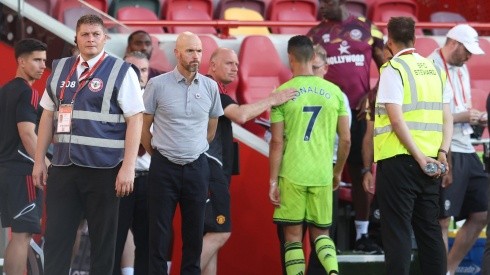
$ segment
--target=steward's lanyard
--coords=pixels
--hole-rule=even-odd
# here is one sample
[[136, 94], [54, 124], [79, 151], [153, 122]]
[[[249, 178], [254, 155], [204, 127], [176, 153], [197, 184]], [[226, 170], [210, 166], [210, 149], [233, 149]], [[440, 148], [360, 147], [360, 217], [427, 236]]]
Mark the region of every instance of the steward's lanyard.
[[[456, 90], [451, 79], [448, 68], [447, 63], [441, 51], [442, 50], [439, 50], [439, 54], [443, 62], [446, 73], [453, 92], [455, 107], [458, 107], [458, 101], [456, 95]], [[466, 110], [467, 109], [466, 105], [467, 103], [466, 96], [462, 79], [462, 74], [459, 68], [457, 70], [458, 77], [460, 84], [462, 92], [462, 100], [463, 98], [462, 106], [464, 106]]]
[[[106, 55], [105, 51], [104, 53], [101, 57], [92, 68], [88, 71], [87, 75], [79, 84], [73, 96], [72, 101], [72, 105], [78, 93], [88, 82], [91, 76], [100, 65], [104, 59]], [[69, 73], [60, 92], [60, 96], [59, 100], [61, 105], [64, 99], [64, 95], [66, 87], [66, 85], [72, 76], [76, 69], [80, 60], [80, 57], [78, 56]]]

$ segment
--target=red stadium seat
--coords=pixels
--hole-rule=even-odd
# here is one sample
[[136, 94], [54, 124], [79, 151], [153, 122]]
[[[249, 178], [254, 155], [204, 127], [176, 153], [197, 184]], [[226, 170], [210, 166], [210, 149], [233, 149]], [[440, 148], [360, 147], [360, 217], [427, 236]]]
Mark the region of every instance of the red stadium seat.
[[[266, 97], [276, 88], [291, 78], [292, 74], [288, 68], [283, 64], [271, 40], [266, 36], [260, 36], [252, 35], [246, 37], [242, 42], [239, 54], [239, 62], [240, 64], [238, 73], [239, 81], [237, 92], [237, 99], [240, 104], [256, 102]], [[249, 121], [243, 126], [261, 138], [264, 137], [266, 129], [253, 121]], [[269, 113], [265, 112], [259, 118], [269, 119]]]
[[[318, 14], [318, 2], [314, 0], [272, 0], [269, 7], [269, 20], [276, 21], [282, 21], [286, 22], [297, 21], [308, 21], [315, 22]], [[272, 27], [272, 32], [279, 34], [306, 34], [311, 27]]]
[[482, 89], [486, 91], [490, 91], [490, 74], [489, 76], [490, 68], [490, 64], [488, 56], [490, 53], [490, 41], [484, 38], [479, 38], [480, 46], [485, 53], [484, 55], [472, 55], [472, 56], [467, 63], [470, 75], [471, 87], [476, 88]]
[[429, 37], [417, 37], [415, 41], [415, 44], [416, 52], [425, 57], [429, 56], [435, 49], [439, 48], [439, 45], [433, 38]]
[[[65, 12], [70, 9], [75, 8], [83, 7], [87, 7], [77, 0], [57, 0], [52, 15], [55, 18], [59, 21], [64, 23]], [[95, 8], [103, 12], [107, 12], [107, 2], [104, 0], [87, 0], [86, 2]], [[96, 14], [95, 10], [93, 13]], [[67, 18], [67, 19], [72, 20], [74, 19], [71, 19]]]
[[[430, 15], [430, 21], [433, 22], [466, 22], [466, 20], [461, 14], [453, 12], [441, 11], [437, 12], [435, 12]], [[442, 36], [446, 35], [449, 30], [450, 29], [448, 29], [437, 28], [432, 30], [432, 34]]]
[[[124, 6], [118, 9], [116, 15], [116, 20], [135, 20], [154, 21], [158, 21], [159, 19], [153, 11], [143, 7]], [[138, 30], [143, 30], [151, 34], [163, 34], [164, 32], [163, 27], [149, 26], [136, 26], [132, 27], [133, 31]]]
[[[86, 2], [95, 8], [96, 8], [104, 12], [105, 13], [107, 13], [108, 9], [107, 2], [106, 0], [85, 0], [85, 2]], [[63, 1], [61, 0], [56, 0], [59, 1]]]
[[208, 35], [199, 35], [199, 37], [202, 43], [202, 58], [201, 63], [199, 67], [199, 72], [202, 74], [207, 74], [208, 72], [210, 62], [210, 58], [212, 54], [218, 47], [216, 40], [212, 37]]
[[487, 90], [476, 88], [472, 88], [471, 91], [472, 103], [472, 107], [478, 110], [482, 111], [486, 111], [486, 100], [489, 94], [490, 88], [485, 89]]
[[160, 17], [160, 1], [158, 0], [112, 0], [111, 4], [109, 8], [109, 14], [115, 17], [117, 14], [117, 12], [120, 8], [129, 6], [136, 7], [142, 7], [146, 8], [150, 10], [159, 17]]
[[[404, 16], [412, 17], [417, 23], [418, 19], [418, 7], [417, 3], [413, 0], [376, 0], [373, 4], [370, 10], [369, 19], [374, 22], [388, 22], [391, 17]], [[415, 35], [423, 35], [422, 29], [416, 28]], [[386, 33], [386, 29], [382, 29], [383, 32]]]
[[94, 10], [87, 7], [75, 6], [73, 7], [67, 8], [63, 10], [63, 16], [61, 20], [62, 23], [74, 30], [76, 29], [76, 25], [79, 18], [84, 15], [89, 14], [93, 14], [100, 15], [99, 13]]
[[162, 16], [168, 19], [168, 16], [172, 13], [174, 9], [189, 9], [198, 10], [203, 12], [212, 17], [213, 9], [213, 4], [212, 0], [165, 0], [165, 1], [162, 7]]
[[172, 71], [175, 67], [175, 65], [170, 63], [164, 51], [160, 48], [159, 41], [155, 36], [151, 36], [153, 50], [152, 51], [152, 55], [150, 59], [150, 67], [158, 70], [162, 72], [167, 72]]
[[367, 4], [365, 0], [347, 0], [346, 2], [346, 6], [349, 12], [354, 15], [358, 16], [362, 16], [366, 17], [367, 15]]
[[[417, 18], [418, 14], [418, 6], [416, 2], [411, 0], [376, 0], [372, 5], [369, 17], [372, 21], [381, 21], [384, 12], [399, 12], [405, 14], [409, 14]], [[382, 21], [385, 22], [387, 21]]]
[[[166, 0], [162, 8], [162, 14], [165, 14], [165, 20], [182, 21], [208, 21], [212, 20], [213, 9], [212, 0]], [[213, 27], [207, 26], [198, 26], [194, 27], [182, 26], [178, 26], [176, 27], [169, 27], [167, 28], [170, 33], [179, 33], [185, 31], [189, 31], [198, 34], [215, 34], [218, 32]]]
[[375, 0], [365, 0], [367, 8], [366, 18], [367, 17], [369, 17], [372, 12], [372, 8], [374, 4], [377, 1]]
[[256, 11], [257, 12], [264, 18], [265, 18], [266, 12], [266, 4], [264, 1], [260, 0], [221, 0], [218, 5], [215, 16], [216, 19], [224, 19], [224, 13], [226, 9], [235, 7], [238, 8], [243, 8]]

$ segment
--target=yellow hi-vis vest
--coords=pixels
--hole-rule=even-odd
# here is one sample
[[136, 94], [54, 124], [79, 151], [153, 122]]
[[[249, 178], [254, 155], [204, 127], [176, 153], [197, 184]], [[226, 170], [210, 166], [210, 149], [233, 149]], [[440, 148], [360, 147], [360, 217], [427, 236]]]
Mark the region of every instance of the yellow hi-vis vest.
[[[404, 94], [402, 108], [403, 118], [407, 125], [411, 135], [418, 148], [427, 156], [435, 157], [442, 142], [443, 137], [442, 133], [443, 127], [443, 91], [446, 80], [446, 75], [431, 61], [416, 54], [407, 54], [394, 58], [382, 66], [381, 71], [388, 66], [394, 68], [401, 76]], [[376, 103], [375, 112], [374, 135], [374, 161], [386, 159], [397, 155], [410, 154], [403, 144], [400, 141], [393, 130], [384, 105]]]

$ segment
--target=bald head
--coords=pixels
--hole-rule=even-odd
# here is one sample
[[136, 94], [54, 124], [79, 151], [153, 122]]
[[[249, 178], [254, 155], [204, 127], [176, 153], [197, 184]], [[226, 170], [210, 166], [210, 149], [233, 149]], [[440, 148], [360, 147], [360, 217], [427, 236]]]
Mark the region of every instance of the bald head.
[[201, 41], [198, 36], [190, 32], [183, 32], [177, 37], [176, 44], [174, 51], [178, 63], [177, 65], [180, 72], [185, 75], [191, 73], [197, 72], [202, 56], [202, 45]]
[[201, 42], [198, 36], [191, 32], [187, 31], [179, 34], [176, 41], [176, 48], [179, 49], [186, 48], [188, 45], [197, 43], [201, 44]]
[[230, 83], [237, 78], [238, 66], [238, 59], [237, 55], [233, 50], [226, 48], [220, 47], [213, 52], [210, 59], [210, 64], [208, 74], [212, 76], [215, 80], [224, 84]]

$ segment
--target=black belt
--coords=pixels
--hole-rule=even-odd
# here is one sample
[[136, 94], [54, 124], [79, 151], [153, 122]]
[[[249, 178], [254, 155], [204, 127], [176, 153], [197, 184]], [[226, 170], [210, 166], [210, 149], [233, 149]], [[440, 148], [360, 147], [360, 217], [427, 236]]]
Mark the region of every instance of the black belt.
[[147, 176], [149, 173], [149, 171], [135, 171], [135, 178], [141, 177], [143, 176]]

